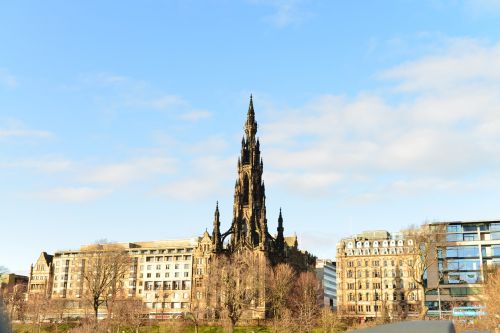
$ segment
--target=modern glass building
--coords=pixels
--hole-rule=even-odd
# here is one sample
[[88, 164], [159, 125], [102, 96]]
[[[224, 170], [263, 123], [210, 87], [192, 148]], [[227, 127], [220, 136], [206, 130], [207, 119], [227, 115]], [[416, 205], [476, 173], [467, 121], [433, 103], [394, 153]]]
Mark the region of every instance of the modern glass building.
[[323, 304], [325, 307], [329, 307], [335, 311], [337, 307], [336, 297], [337, 299], [336, 284], [336, 262], [328, 259], [317, 259], [316, 262], [316, 274], [322, 283], [323, 289]]
[[455, 307], [480, 305], [480, 296], [482, 292], [482, 284], [488, 269], [500, 263], [500, 221], [494, 220], [492, 221], [466, 221], [440, 222], [430, 223], [429, 227], [440, 235], [436, 250], [437, 254], [436, 264], [428, 268], [427, 283], [426, 303], [430, 311], [450, 311]]

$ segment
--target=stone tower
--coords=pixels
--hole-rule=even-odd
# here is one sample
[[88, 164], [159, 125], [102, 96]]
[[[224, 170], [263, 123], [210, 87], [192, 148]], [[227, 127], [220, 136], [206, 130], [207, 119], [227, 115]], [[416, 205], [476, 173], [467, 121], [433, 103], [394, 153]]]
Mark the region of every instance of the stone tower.
[[231, 232], [232, 236], [230, 245], [233, 250], [243, 247], [254, 249], [258, 248], [266, 251], [269, 247], [269, 237], [267, 226], [265, 200], [265, 187], [262, 179], [263, 167], [263, 163], [260, 154], [260, 146], [258, 138], [256, 138], [257, 128], [252, 98], [251, 96], [247, 115], [247, 119], [244, 126], [245, 134], [242, 139], [241, 148], [241, 155], [238, 160], [238, 174], [235, 186], [233, 213], [233, 220], [231, 228]]
[[[212, 241], [214, 252], [218, 253], [225, 250], [232, 252], [242, 249], [259, 250], [274, 258], [283, 258], [285, 249], [283, 233], [283, 220], [280, 212], [278, 231], [276, 239], [269, 234], [266, 217], [265, 186], [262, 178], [263, 170], [263, 162], [261, 157], [259, 140], [256, 135], [258, 126], [256, 122], [252, 96], [251, 95], [241, 145], [241, 150], [237, 165], [237, 177], [235, 185], [232, 223], [230, 229], [222, 234], [220, 230], [220, 219], [218, 205], [216, 206], [212, 237]], [[232, 236], [228, 245], [224, 250], [223, 244], [225, 237]]]

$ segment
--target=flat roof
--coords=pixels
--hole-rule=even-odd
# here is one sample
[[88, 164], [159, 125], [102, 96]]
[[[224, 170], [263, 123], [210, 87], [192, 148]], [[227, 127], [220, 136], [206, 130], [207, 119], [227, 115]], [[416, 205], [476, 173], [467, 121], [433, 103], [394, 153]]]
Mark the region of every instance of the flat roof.
[[500, 219], [496, 219], [492, 220], [479, 220], [459, 221], [436, 221], [428, 223], [428, 225], [448, 224], [469, 224], [488, 223], [496, 223], [500, 222]]

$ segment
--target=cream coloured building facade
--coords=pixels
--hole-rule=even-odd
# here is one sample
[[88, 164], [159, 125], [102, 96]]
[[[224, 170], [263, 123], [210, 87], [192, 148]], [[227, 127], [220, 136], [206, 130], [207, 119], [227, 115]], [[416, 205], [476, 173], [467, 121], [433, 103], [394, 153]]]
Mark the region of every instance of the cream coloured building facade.
[[386, 231], [366, 231], [351, 237], [343, 239], [337, 244], [337, 309], [342, 316], [364, 319], [387, 318], [397, 318], [417, 315], [419, 305], [423, 296], [423, 290], [416, 285], [409, 268], [414, 264], [413, 239], [405, 239], [401, 234], [391, 234]]
[[[191, 287], [193, 272], [193, 251], [198, 246], [199, 238], [186, 239], [112, 244], [111, 245], [124, 251], [129, 255], [130, 265], [122, 279], [123, 291], [121, 297], [130, 298], [134, 297], [142, 299], [146, 308], [151, 315], [157, 316], [166, 315], [177, 315], [190, 309], [191, 293]], [[30, 284], [29, 296], [43, 293], [50, 299], [66, 300], [67, 316], [84, 316], [89, 307], [85, 297], [86, 288], [83, 276], [85, 270], [86, 252], [88, 246], [83, 246], [78, 250], [56, 251], [53, 256], [42, 253], [34, 266], [30, 275]], [[46, 258], [50, 258], [50, 263], [45, 266]], [[105, 312], [104, 306], [101, 313]]]

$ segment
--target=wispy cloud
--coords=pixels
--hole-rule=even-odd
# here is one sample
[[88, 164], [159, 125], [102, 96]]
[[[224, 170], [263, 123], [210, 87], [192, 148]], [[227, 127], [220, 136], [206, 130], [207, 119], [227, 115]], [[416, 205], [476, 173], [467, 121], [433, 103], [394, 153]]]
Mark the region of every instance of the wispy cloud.
[[[451, 191], [468, 186], [463, 179], [481, 173], [488, 174], [500, 168], [500, 44], [490, 45], [465, 39], [449, 41], [448, 50], [391, 68], [381, 73], [379, 77], [384, 83], [390, 83], [392, 89], [381, 92], [376, 91], [363, 93], [353, 98], [330, 95], [319, 96], [302, 106], [285, 109], [286, 117], [274, 110], [269, 113], [271, 120], [262, 124], [262, 140], [269, 146], [265, 153], [267, 164], [266, 173], [272, 182], [310, 193], [330, 193], [334, 187], [346, 189], [362, 182], [385, 182], [387, 190], [395, 193], [405, 188], [407, 192], [418, 191], [422, 188], [447, 190]], [[386, 179], [389, 174], [399, 179]], [[411, 186], [402, 180], [411, 179]]]
[[125, 162], [98, 166], [84, 173], [83, 180], [88, 182], [118, 184], [123, 184], [152, 177], [161, 174], [170, 174], [175, 172], [177, 163], [175, 159], [166, 157], [144, 157]]
[[62, 187], [56, 188], [44, 192], [36, 193], [40, 198], [51, 201], [64, 202], [75, 203], [79, 203], [91, 201], [101, 198], [111, 193], [113, 191], [109, 189], [103, 189], [88, 187]]
[[181, 119], [189, 121], [196, 121], [209, 118], [212, 116], [212, 113], [206, 110], [192, 110], [181, 114], [180, 117]]
[[33, 169], [42, 172], [52, 173], [56, 172], [60, 172], [69, 170], [73, 163], [67, 159], [59, 158], [45, 157], [41, 157], [36, 159], [31, 158], [12, 161], [0, 161], [0, 168], [9, 168], [16, 169], [20, 168]]
[[283, 28], [294, 24], [298, 24], [303, 22], [311, 17], [312, 15], [309, 11], [305, 10], [303, 6], [301, 6], [304, 1], [302, 0], [250, 0], [250, 4], [251, 3], [258, 5], [264, 5], [273, 8], [274, 13], [270, 15], [265, 17], [265, 19], [275, 26], [279, 28]]
[[209, 196], [213, 197], [215, 194], [220, 193], [225, 190], [224, 186], [228, 184], [230, 180], [234, 178], [235, 162], [235, 156], [223, 158], [211, 155], [194, 159], [184, 170], [189, 170], [190, 177], [169, 182], [155, 190], [155, 194], [165, 195], [172, 199], [190, 201], [201, 199]]
[[49, 138], [54, 136], [51, 132], [42, 130], [37, 130], [18, 128], [10, 128], [8, 129], [0, 129], [0, 139], [3, 138], [27, 137], [40, 138]]

